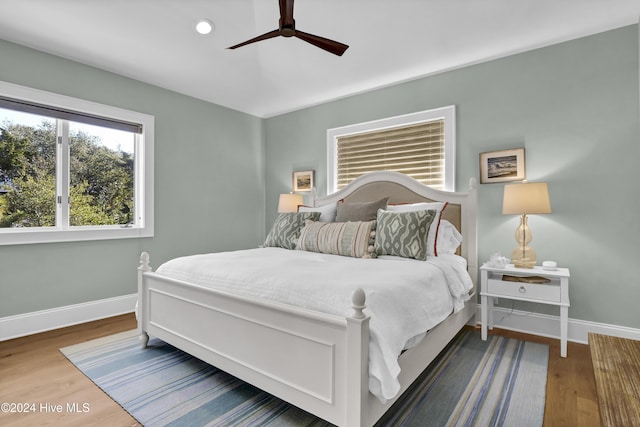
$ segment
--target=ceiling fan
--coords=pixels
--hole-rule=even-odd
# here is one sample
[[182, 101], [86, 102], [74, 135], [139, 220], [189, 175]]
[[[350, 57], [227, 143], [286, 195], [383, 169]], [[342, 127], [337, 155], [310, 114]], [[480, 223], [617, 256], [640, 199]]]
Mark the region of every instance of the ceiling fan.
[[339, 42], [311, 34], [296, 30], [293, 16], [294, 0], [279, 0], [280, 12], [279, 29], [275, 30], [269, 32], [254, 38], [230, 47], [227, 49], [235, 49], [249, 44], [279, 36], [288, 37], [296, 37], [302, 40], [334, 54], [340, 56], [347, 50], [349, 46]]

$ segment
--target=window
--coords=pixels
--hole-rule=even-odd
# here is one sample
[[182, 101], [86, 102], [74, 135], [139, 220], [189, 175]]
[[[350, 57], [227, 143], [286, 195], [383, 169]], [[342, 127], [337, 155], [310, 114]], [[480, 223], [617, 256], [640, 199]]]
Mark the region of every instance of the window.
[[13, 244], [140, 237], [153, 237], [153, 148], [154, 118], [148, 115], [6, 83], [0, 81], [0, 244]]
[[455, 105], [441, 108], [327, 130], [328, 162], [328, 193], [334, 192], [342, 188], [354, 179], [368, 172], [384, 170], [395, 171], [406, 174], [425, 184], [441, 190], [455, 191]]

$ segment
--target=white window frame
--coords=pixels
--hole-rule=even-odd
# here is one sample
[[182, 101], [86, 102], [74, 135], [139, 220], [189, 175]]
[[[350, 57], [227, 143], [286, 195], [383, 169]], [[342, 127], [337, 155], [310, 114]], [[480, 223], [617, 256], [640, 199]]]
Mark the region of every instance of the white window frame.
[[[69, 209], [68, 199], [62, 198], [62, 203], [56, 203], [56, 226], [48, 227], [0, 228], [0, 245], [8, 245], [59, 242], [154, 237], [154, 116], [31, 88], [0, 81], [0, 94], [11, 98], [88, 114], [142, 125], [142, 134], [135, 134], [135, 175], [134, 179], [135, 191], [135, 221], [129, 225], [79, 226], [68, 226]], [[59, 155], [64, 150], [68, 151], [68, 140], [63, 139], [62, 144], [57, 144], [57, 162], [58, 170], [68, 170], [68, 157]], [[56, 172], [57, 194], [60, 195], [60, 186], [68, 186], [68, 173]], [[68, 122], [63, 122], [62, 126], [68, 126]]]
[[444, 119], [445, 145], [445, 174], [444, 191], [455, 191], [455, 166], [456, 144], [455, 105], [438, 108], [382, 119], [334, 128], [327, 130], [327, 194], [331, 194], [337, 191], [337, 143], [338, 137], [396, 127], [435, 120]]

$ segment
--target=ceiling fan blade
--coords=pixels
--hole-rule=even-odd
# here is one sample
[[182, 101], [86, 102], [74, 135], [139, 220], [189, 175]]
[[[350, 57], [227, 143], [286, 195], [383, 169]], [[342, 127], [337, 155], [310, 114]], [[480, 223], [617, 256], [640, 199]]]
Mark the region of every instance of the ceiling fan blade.
[[294, 36], [300, 39], [318, 47], [325, 50], [338, 56], [342, 56], [349, 46], [345, 44], [332, 40], [315, 35], [296, 30]]
[[270, 32], [269, 32], [246, 41], [230, 47], [227, 48], [229, 49], [235, 49], [249, 44], [268, 39], [276, 37], [280, 35], [280, 30], [274, 30]]

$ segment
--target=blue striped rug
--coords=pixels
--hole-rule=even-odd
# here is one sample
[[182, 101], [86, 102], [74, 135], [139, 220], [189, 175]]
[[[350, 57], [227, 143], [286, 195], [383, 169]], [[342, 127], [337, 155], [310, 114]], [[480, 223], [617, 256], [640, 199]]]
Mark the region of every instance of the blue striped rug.
[[[62, 353], [88, 377], [144, 426], [325, 426], [329, 424], [185, 353], [157, 339], [151, 339], [147, 350], [139, 348], [135, 330], [61, 349]], [[495, 336], [483, 342], [476, 330], [464, 329], [379, 422], [379, 426], [541, 426], [543, 421], [548, 357], [548, 346]]]

